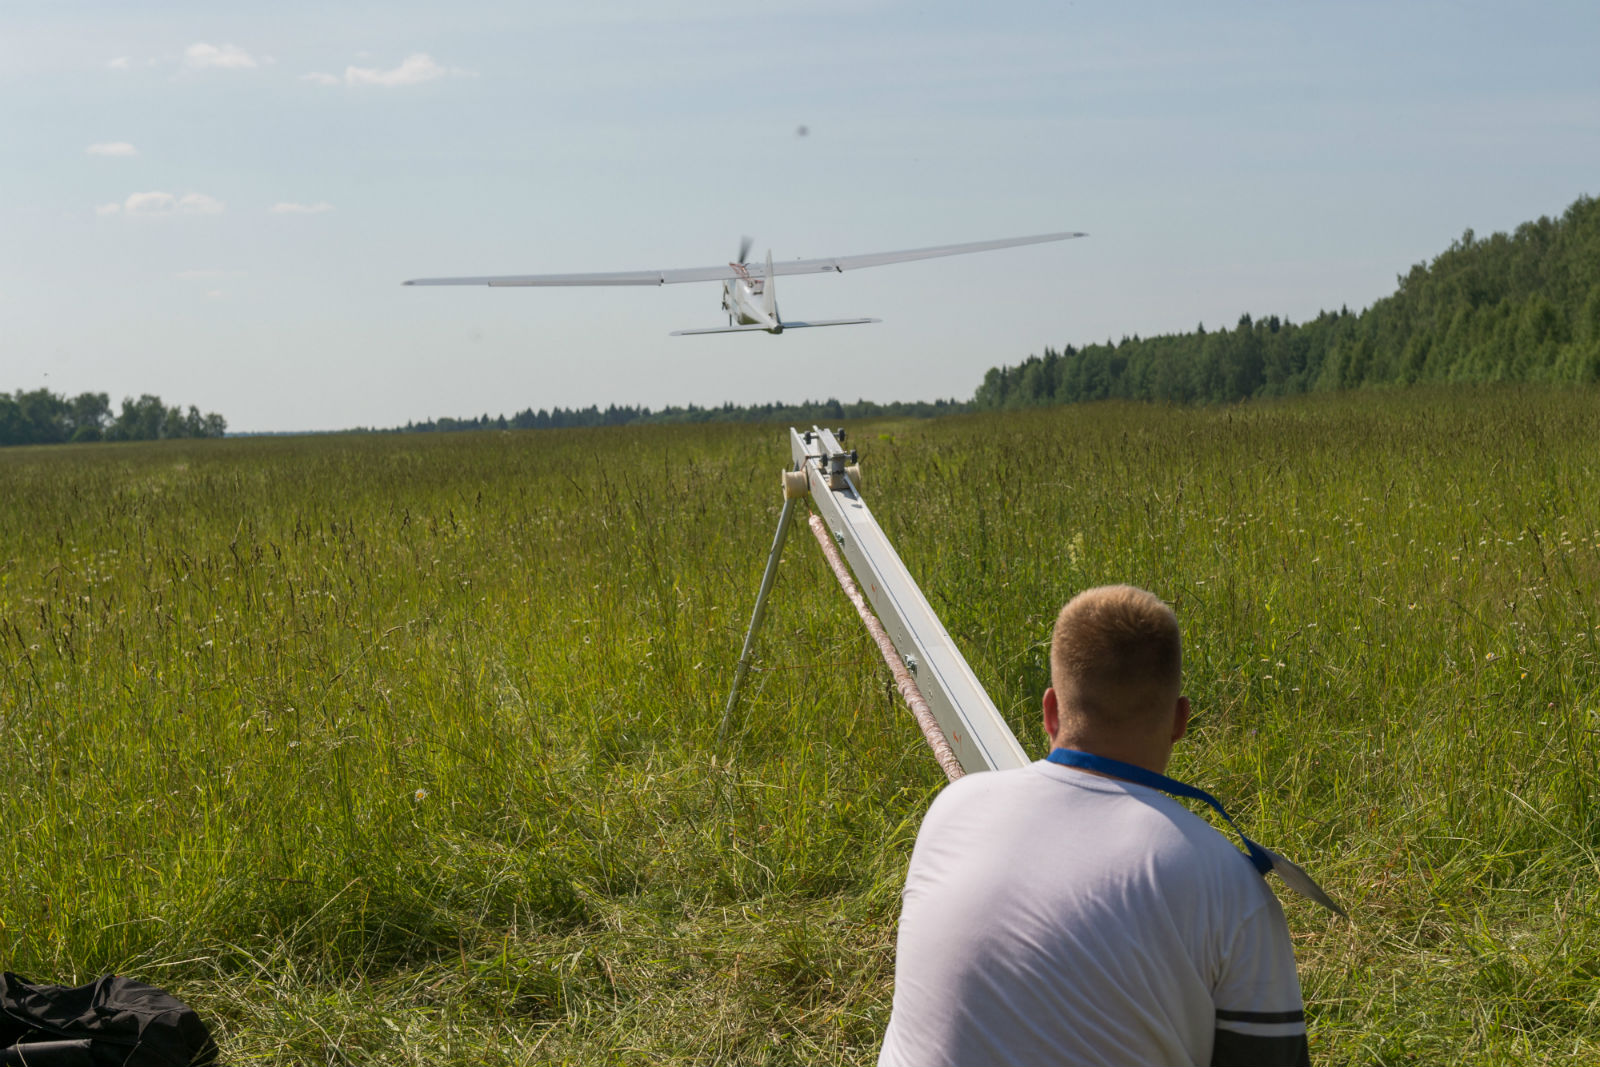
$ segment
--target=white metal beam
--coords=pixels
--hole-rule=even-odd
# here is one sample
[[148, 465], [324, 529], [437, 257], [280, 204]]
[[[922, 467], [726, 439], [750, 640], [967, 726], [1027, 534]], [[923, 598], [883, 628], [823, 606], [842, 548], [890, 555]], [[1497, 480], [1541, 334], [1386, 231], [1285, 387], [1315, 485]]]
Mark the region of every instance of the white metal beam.
[[866, 596], [913, 675], [966, 773], [1019, 767], [1031, 762], [846, 474], [845, 450], [829, 430], [814, 428], [809, 433], [791, 429], [791, 447], [795, 468], [806, 472], [814, 505], [838, 543]]

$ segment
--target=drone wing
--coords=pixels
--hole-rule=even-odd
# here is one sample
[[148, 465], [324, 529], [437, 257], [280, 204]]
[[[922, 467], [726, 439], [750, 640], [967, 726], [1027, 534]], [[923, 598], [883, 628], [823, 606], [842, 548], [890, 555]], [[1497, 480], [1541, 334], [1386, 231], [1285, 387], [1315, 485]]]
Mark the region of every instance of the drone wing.
[[1088, 234], [1077, 232], [1054, 233], [958, 244], [952, 244], [900, 251], [781, 262], [774, 264], [773, 273], [779, 275], [838, 272], [910, 261], [956, 255], [1083, 237]]
[[493, 287], [570, 286], [626, 286], [659, 285], [679, 282], [712, 281], [735, 278], [737, 274], [729, 265], [719, 267], [569, 274], [483, 276], [415, 279], [403, 282], [406, 286], [441, 285], [485, 285]]
[[[739, 277], [741, 273], [730, 264], [713, 267], [576, 274], [512, 275], [414, 279], [402, 283], [406, 285], [485, 285], [493, 287], [544, 286], [624, 286], [731, 280]], [[1083, 237], [1084, 233], [1064, 232], [870, 254], [777, 262], [770, 268], [773, 276], [836, 272], [917, 260], [970, 253]], [[745, 269], [760, 277], [764, 271], [762, 264], [749, 264]]]

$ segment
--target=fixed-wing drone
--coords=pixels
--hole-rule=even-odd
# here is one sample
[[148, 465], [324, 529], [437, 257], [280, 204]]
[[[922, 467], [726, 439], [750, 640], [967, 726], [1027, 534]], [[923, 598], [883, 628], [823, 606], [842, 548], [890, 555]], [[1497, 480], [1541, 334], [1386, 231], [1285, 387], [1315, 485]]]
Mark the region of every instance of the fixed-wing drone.
[[728, 315], [728, 326], [672, 331], [673, 336], [700, 334], [763, 331], [776, 335], [792, 329], [879, 322], [876, 318], [793, 321], [780, 319], [775, 294], [775, 276], [826, 273], [1083, 237], [1084, 233], [1064, 232], [861, 255], [788, 261], [775, 264], [769, 252], [764, 266], [747, 262], [751, 243], [749, 237], [742, 241], [737, 262], [715, 267], [576, 274], [520, 275], [413, 279], [403, 285], [484, 285], [495, 287], [660, 285], [686, 282], [723, 281], [722, 310]]

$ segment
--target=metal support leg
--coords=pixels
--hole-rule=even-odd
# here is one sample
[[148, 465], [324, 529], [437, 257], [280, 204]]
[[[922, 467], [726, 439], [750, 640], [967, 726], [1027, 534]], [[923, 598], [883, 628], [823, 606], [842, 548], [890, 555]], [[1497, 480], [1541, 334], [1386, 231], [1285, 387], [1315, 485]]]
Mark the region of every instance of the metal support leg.
[[717, 735], [717, 747], [721, 746], [727, 732], [740, 690], [752, 660], [755, 639], [764, 617], [767, 599], [775, 580], [784, 541], [794, 513], [797, 497], [786, 495], [772, 546], [762, 579], [733, 683]]

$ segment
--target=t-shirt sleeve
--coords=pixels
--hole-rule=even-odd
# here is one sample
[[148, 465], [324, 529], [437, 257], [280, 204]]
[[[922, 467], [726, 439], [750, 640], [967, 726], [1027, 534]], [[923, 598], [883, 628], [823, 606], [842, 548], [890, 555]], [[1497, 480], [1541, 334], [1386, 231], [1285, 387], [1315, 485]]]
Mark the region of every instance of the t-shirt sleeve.
[[1263, 892], [1263, 902], [1239, 925], [1213, 995], [1215, 1022], [1212, 1067], [1304, 1067], [1310, 1063], [1302, 1001], [1291, 941], [1282, 910], [1271, 890]]

